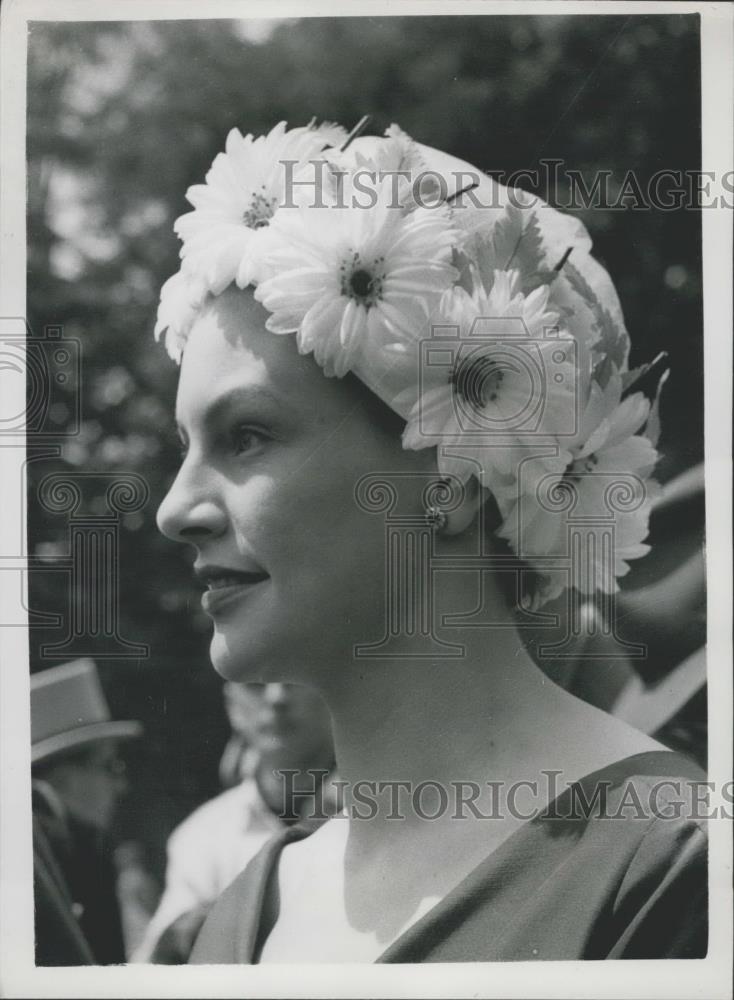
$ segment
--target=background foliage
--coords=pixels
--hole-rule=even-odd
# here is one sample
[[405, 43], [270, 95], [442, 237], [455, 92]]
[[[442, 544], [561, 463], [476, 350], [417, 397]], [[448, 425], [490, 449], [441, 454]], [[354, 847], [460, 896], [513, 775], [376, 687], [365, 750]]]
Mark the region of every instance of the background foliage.
[[[82, 431], [66, 443], [59, 458], [29, 465], [29, 551], [50, 559], [66, 546], [67, 519], [44, 511], [35, 494], [38, 479], [55, 468], [76, 471], [136, 471], [147, 480], [151, 496], [145, 509], [123, 518], [120, 562], [121, 634], [151, 647], [149, 659], [100, 661], [116, 715], [143, 719], [149, 736], [136, 752], [136, 789], [124, 814], [128, 832], [146, 840], [154, 866], [160, 867], [166, 832], [195, 805], [216, 790], [216, 764], [226, 737], [217, 679], [207, 662], [208, 629], [192, 584], [189, 557], [157, 534], [153, 516], [179, 461], [170, 426], [177, 372], [151, 337], [160, 284], [177, 268], [178, 245], [171, 223], [184, 210], [187, 185], [200, 181], [231, 127], [260, 134], [282, 118], [295, 126], [316, 117], [351, 125], [369, 111], [377, 133], [395, 120], [415, 138], [454, 153], [490, 172], [537, 168], [540, 158], [555, 158], [590, 180], [602, 168], [620, 180], [632, 168], [643, 186], [656, 169], [700, 169], [700, 108], [698, 20], [694, 15], [634, 16], [309, 18], [265, 24], [229, 21], [35, 24], [30, 30], [28, 76], [28, 319], [36, 335], [52, 323], [82, 342]], [[632, 339], [634, 363], [667, 349], [673, 366], [663, 405], [662, 479], [702, 458], [702, 347], [700, 215], [692, 211], [596, 211], [579, 212], [593, 236], [596, 252], [616, 281]], [[40, 569], [31, 578], [31, 608], [64, 612], [70, 596], [64, 575]], [[39, 645], [55, 640], [53, 629], [31, 631], [31, 669], [44, 667]], [[62, 401], [50, 414], [61, 430], [70, 415]]]

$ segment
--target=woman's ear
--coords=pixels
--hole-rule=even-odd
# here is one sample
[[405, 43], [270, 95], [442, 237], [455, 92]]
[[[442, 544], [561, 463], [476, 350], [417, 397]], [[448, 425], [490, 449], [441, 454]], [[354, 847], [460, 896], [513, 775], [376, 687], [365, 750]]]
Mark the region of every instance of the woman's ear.
[[456, 536], [467, 530], [476, 520], [485, 502], [491, 494], [488, 488], [481, 486], [479, 482], [475, 476], [471, 476], [463, 486], [463, 492], [459, 504], [447, 514], [447, 519], [442, 531], [445, 536]]

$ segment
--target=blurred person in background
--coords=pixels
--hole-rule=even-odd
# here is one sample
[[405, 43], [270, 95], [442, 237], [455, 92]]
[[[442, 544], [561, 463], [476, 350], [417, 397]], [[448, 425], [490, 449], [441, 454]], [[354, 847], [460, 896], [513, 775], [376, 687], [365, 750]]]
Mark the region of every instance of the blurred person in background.
[[[581, 636], [577, 659], [561, 668], [563, 686], [584, 700], [611, 713], [672, 748], [688, 755], [705, 769], [707, 758], [706, 654], [706, 577], [704, 555], [704, 468], [702, 464], [690, 468], [666, 483], [652, 507], [650, 526], [651, 554], [632, 572], [629, 584], [617, 594], [614, 609], [614, 629], [600, 606], [590, 602], [587, 608], [591, 637]], [[629, 641], [644, 647], [643, 656], [629, 656]]]
[[651, 538], [655, 544], [646, 579], [638, 586], [621, 593], [617, 612], [624, 625], [624, 634], [633, 635], [646, 646], [645, 658], [630, 661], [633, 672], [610, 706], [614, 714], [671, 747], [692, 757], [702, 768], [706, 768], [708, 755], [706, 625], [705, 511], [704, 468], [703, 464], [690, 468], [665, 484], [662, 495], [654, 507], [651, 523]]
[[291, 684], [242, 684], [226, 682], [223, 689], [225, 706], [232, 730], [220, 764], [220, 779], [227, 790], [194, 811], [172, 834], [167, 845], [168, 861], [164, 894], [132, 961], [179, 965], [187, 961], [196, 936], [212, 904], [266, 842], [286, 826], [297, 822], [316, 823], [338, 811], [338, 795], [333, 781], [334, 753], [329, 713], [320, 695], [307, 687]]
[[121, 741], [140, 736], [143, 728], [136, 721], [113, 721], [93, 660], [82, 659], [37, 673], [31, 679], [32, 763], [32, 791], [34, 834], [34, 885], [36, 912], [36, 961], [38, 965], [114, 964], [126, 961], [111, 832], [116, 808], [128, 788], [124, 761], [120, 752]]

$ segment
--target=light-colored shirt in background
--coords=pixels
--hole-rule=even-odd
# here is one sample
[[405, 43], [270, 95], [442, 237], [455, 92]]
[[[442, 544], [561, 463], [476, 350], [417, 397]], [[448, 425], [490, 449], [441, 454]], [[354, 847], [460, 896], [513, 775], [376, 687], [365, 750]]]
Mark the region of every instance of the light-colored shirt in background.
[[149, 962], [160, 937], [176, 919], [198, 906], [212, 904], [268, 840], [283, 829], [282, 823], [264, 802], [253, 778], [246, 778], [237, 786], [224, 792], [200, 806], [175, 829], [168, 840], [166, 880], [163, 894], [140, 945], [131, 957], [131, 962]]

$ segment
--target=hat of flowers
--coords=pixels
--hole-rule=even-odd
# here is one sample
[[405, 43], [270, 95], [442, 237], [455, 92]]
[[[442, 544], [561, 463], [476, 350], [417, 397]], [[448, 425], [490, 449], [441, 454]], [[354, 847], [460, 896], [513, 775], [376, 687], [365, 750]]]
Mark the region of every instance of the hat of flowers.
[[[206, 303], [229, 286], [249, 287], [270, 314], [265, 327], [275, 335], [294, 335], [299, 352], [312, 355], [327, 376], [355, 375], [405, 421], [404, 448], [436, 447], [439, 473], [465, 482], [474, 475], [495, 498], [501, 522], [496, 532], [535, 573], [529, 607], [537, 607], [571, 585], [586, 594], [616, 591], [632, 560], [645, 554], [650, 510], [659, 489], [651, 477], [657, 458], [659, 384], [652, 401], [634, 386], [652, 365], [628, 370], [629, 339], [614, 286], [604, 268], [591, 256], [591, 241], [582, 223], [521, 190], [505, 188], [469, 164], [414, 141], [393, 124], [381, 138], [360, 135], [365, 119], [350, 133], [331, 123], [288, 129], [283, 121], [259, 138], [232, 130], [202, 184], [189, 187], [187, 198], [194, 208], [176, 220], [175, 229], [182, 241], [180, 270], [163, 285], [155, 332], [179, 364], [193, 323]], [[625, 497], [614, 508], [613, 552], [603, 551], [588, 527], [582, 572], [559, 571], [569, 556], [569, 523], [584, 542], [584, 524], [598, 522], [616, 485]]]

